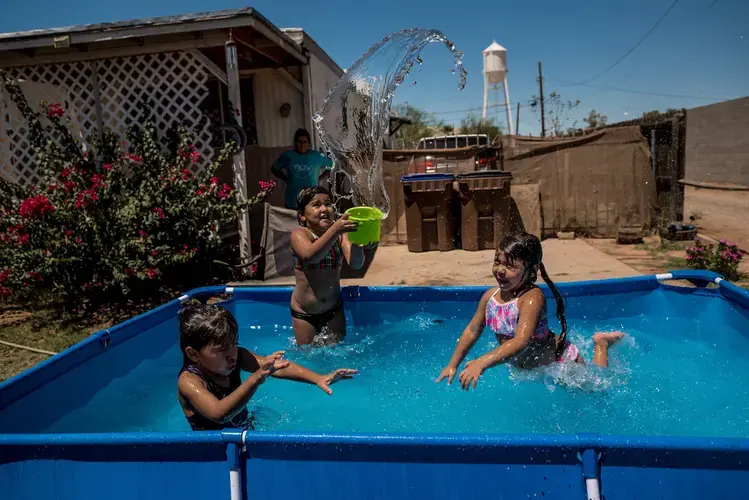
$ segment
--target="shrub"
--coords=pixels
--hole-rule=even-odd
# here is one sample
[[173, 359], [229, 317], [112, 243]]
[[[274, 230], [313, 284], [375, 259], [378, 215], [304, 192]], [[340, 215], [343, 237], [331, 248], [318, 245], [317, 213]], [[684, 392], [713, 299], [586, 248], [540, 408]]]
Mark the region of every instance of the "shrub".
[[722, 240], [716, 245], [696, 240], [692, 247], [687, 248], [687, 265], [692, 268], [713, 271], [722, 275], [731, 280], [735, 280], [739, 278], [738, 267], [743, 257], [742, 253], [735, 244]]
[[65, 112], [60, 104], [45, 105], [46, 115], [52, 126], [45, 130], [16, 83], [0, 71], [0, 79], [27, 121], [36, 160], [35, 167], [44, 179], [40, 185], [27, 188], [0, 180], [0, 296], [21, 300], [34, 300], [49, 294], [74, 308], [84, 303], [157, 293], [161, 286], [194, 283], [208, 268], [207, 263], [222, 246], [218, 231], [221, 226], [234, 222], [241, 211], [262, 200], [274, 189], [275, 182], [263, 182], [256, 196], [239, 206], [233, 188], [216, 178], [216, 169], [232, 155], [232, 143], [225, 145], [205, 170], [195, 175], [190, 167], [199, 161], [200, 155], [192, 145], [190, 135], [182, 126], [174, 126], [160, 142], [146, 105], [139, 125], [130, 126], [123, 143], [109, 130], [90, 140], [94, 151], [86, 151], [60, 121]]

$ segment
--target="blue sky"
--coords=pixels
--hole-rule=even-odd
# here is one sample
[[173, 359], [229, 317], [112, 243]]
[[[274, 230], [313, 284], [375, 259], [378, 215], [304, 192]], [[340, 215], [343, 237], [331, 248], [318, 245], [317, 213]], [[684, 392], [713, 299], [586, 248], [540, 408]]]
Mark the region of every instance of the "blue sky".
[[[465, 54], [464, 64], [469, 73], [467, 86], [462, 92], [457, 90], [457, 78], [449, 72], [453, 64], [448, 50], [434, 43], [423, 51], [424, 66], [412, 74], [411, 83], [400, 86], [395, 102], [407, 102], [435, 113], [447, 122], [458, 124], [468, 109], [481, 108], [483, 96], [481, 51], [495, 40], [508, 49], [510, 101], [521, 103], [520, 130], [522, 134], [539, 133], [538, 118], [527, 105], [532, 95], [537, 93], [537, 61], [543, 61], [546, 94], [555, 89], [565, 99], [582, 101], [578, 111], [571, 115], [570, 125], [593, 108], [608, 116], [610, 122], [637, 117], [646, 110], [698, 106], [725, 99], [749, 95], [749, 0], [680, 0], [650, 36], [620, 64], [586, 86], [570, 86], [565, 83], [585, 81], [607, 68], [635, 45], [672, 4], [674, 0], [634, 0], [629, 2], [593, 0], [487, 2], [467, 8], [468, 3], [440, 0], [381, 0], [377, 2], [316, 0], [260, 0], [249, 3], [232, 0], [199, 1], [195, 0], [131, 0], [120, 2], [69, 0], [62, 4], [51, 0], [3, 0], [0, 32], [15, 31], [252, 6], [279, 27], [303, 27], [344, 69], [381, 38], [398, 29], [415, 27], [440, 29]], [[490, 110], [503, 125], [506, 119], [502, 107]]]

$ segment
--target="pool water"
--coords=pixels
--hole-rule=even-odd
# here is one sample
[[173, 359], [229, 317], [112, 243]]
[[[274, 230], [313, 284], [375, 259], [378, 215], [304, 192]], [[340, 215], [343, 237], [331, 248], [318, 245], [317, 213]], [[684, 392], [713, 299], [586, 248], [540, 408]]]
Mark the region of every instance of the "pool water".
[[[286, 349], [288, 358], [323, 374], [340, 367], [359, 369], [356, 378], [335, 383], [331, 397], [313, 385], [269, 378], [250, 403], [263, 430], [357, 433], [520, 433], [543, 434], [595, 433], [629, 435], [747, 437], [749, 431], [749, 341], [743, 328], [749, 315], [721, 298], [696, 297], [659, 290], [625, 297], [587, 297], [568, 301], [569, 338], [577, 344], [588, 364], [583, 366], [566, 363], [525, 372], [502, 364], [485, 372], [475, 390], [463, 391], [455, 379], [452, 386], [434, 381], [450, 357], [458, 337], [474, 311], [474, 302], [377, 302], [348, 305], [349, 335], [337, 346], [313, 349], [295, 347], [286, 304], [233, 303], [241, 327], [240, 344], [260, 354]], [[142, 333], [87, 363], [98, 363], [85, 373], [103, 372], [99, 380], [59, 382], [62, 386], [96, 382], [102, 387], [79, 401], [73, 390], [68, 397], [58, 388], [50, 388], [44, 398], [46, 410], [29, 418], [36, 423], [14, 424], [17, 432], [104, 432], [189, 430], [176, 399], [176, 378], [181, 362], [174, 319], [155, 332]], [[593, 332], [622, 329], [629, 335], [611, 349], [609, 369], [592, 366]], [[469, 360], [495, 347], [497, 342], [488, 329], [468, 356]], [[105, 375], [116, 363], [127, 363], [115, 374]], [[12, 406], [3, 413], [18, 422]], [[553, 327], [558, 326], [552, 310], [548, 311]], [[155, 345], [167, 341], [163, 349]]]

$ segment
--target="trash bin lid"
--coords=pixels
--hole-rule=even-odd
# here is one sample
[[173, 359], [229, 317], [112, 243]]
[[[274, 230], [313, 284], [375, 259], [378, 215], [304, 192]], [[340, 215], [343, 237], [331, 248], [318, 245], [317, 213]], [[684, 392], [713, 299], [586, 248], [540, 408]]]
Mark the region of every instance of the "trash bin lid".
[[405, 175], [401, 178], [401, 182], [429, 181], [453, 181], [456, 176], [450, 173], [429, 173], [427, 174], [413, 174]]
[[487, 170], [485, 171], [480, 171], [461, 173], [457, 175], [457, 179], [483, 178], [487, 178], [512, 177], [512, 173], [510, 172], [494, 170]]

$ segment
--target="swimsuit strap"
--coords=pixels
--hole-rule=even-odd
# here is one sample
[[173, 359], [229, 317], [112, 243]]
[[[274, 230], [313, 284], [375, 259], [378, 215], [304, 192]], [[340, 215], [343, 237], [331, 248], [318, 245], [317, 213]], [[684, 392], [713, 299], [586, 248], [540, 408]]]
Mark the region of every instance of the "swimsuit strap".
[[[343, 255], [340, 243], [340, 238], [336, 238], [335, 242], [327, 253], [323, 256], [319, 262], [312, 263], [300, 258], [297, 254], [292, 251], [295, 269], [300, 270], [331, 270], [336, 269], [342, 266]], [[317, 235], [308, 228], [307, 229], [313, 237], [313, 241], [320, 237]]]
[[[249, 410], [245, 407], [226, 424], [220, 424], [211, 420], [204, 416], [196, 409], [188, 403], [188, 405], [193, 412], [192, 416], [186, 417], [188, 422], [193, 430], [221, 430], [228, 427], [246, 427], [253, 428], [254, 424], [254, 416], [250, 414]], [[197, 365], [193, 364], [187, 364], [180, 370], [180, 374], [183, 372], [188, 372], [197, 376], [202, 380], [209, 392], [220, 400], [227, 396], [241, 385], [241, 370], [238, 363], [234, 370], [228, 375], [229, 387], [224, 387], [212, 381], [205, 376]]]
[[[500, 304], [495, 297], [498, 289], [487, 304], [485, 314], [485, 320], [486, 324], [495, 334], [514, 338], [519, 320], [520, 311], [516, 301], [528, 290], [526, 290], [514, 298], [512, 301]], [[540, 316], [537, 327], [534, 333], [534, 337], [541, 338], [546, 336], [551, 333], [548, 327], [548, 321], [545, 307]]]

